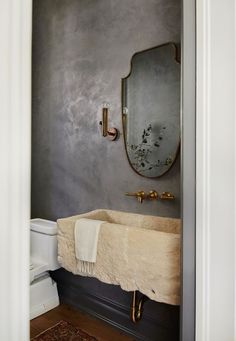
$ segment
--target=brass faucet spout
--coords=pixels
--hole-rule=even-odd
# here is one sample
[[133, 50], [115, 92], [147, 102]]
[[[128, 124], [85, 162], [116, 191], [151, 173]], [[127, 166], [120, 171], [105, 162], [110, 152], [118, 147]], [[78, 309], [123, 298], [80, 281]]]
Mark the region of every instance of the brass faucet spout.
[[146, 195], [144, 191], [137, 191], [139, 192], [130, 193], [128, 192], [124, 194], [127, 196], [132, 196], [136, 197], [139, 203], [142, 203], [143, 201], [146, 197]]

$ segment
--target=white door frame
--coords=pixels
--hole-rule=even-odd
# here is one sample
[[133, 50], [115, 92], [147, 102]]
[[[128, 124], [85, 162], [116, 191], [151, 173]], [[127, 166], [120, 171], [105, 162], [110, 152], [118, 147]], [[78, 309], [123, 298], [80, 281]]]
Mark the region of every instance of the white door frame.
[[30, 206], [30, 151], [31, 141], [30, 137], [31, 125], [31, 23], [32, 19], [31, 6], [31, 0], [0, 0], [0, 106], [0, 156], [1, 160], [0, 171], [0, 222], [1, 226], [0, 249], [0, 267], [1, 271], [0, 288], [0, 340], [9, 341], [17, 340], [22, 341], [29, 340], [29, 230]]
[[[197, 124], [196, 139], [197, 151], [196, 155], [197, 171], [196, 191], [197, 195], [196, 214], [196, 341], [236, 341], [235, 326], [235, 247], [236, 243], [235, 232], [235, 190], [236, 151], [235, 134], [235, 10], [234, 0], [197, 0], [196, 6], [197, 14]], [[0, 339], [7, 341], [29, 341], [28, 321], [29, 317], [29, 273], [29, 229], [30, 207], [30, 171], [31, 89], [31, 40], [32, 0], [1, 0], [0, 5], [0, 42], [1, 52], [0, 75], [0, 97], [1, 101], [0, 144], [1, 159], [0, 176], [1, 231], [0, 246], [1, 285], [0, 296]]]
[[236, 63], [236, 36], [235, 27], [236, 21], [235, 0], [198, 0], [196, 4], [197, 32], [197, 84], [196, 147], [196, 232], [196, 339], [200, 341], [236, 341], [235, 326], [235, 283], [236, 265], [235, 261], [236, 241], [235, 237], [236, 191], [235, 181], [236, 177], [236, 114], [235, 109], [236, 89], [235, 85], [236, 75], [235, 71]]

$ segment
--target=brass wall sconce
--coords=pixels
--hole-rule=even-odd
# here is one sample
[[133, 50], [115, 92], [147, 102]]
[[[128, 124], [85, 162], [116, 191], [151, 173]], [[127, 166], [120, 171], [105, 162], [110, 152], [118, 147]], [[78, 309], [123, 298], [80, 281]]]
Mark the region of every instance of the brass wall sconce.
[[102, 128], [102, 135], [103, 137], [107, 137], [110, 141], [114, 141], [118, 138], [119, 134], [119, 133], [118, 129], [114, 128], [108, 128], [108, 113], [109, 105], [108, 103], [104, 103], [103, 105], [102, 112], [102, 121], [99, 122]]
[[132, 193], [127, 192], [127, 193], [124, 194], [127, 196], [135, 196], [139, 203], [141, 203], [145, 200], [151, 200], [149, 201], [158, 200], [173, 200], [175, 199], [174, 195], [170, 192], [163, 192], [159, 195], [157, 191], [156, 190], [152, 190], [147, 193], [143, 192], [145, 191], [140, 190], [140, 191]]

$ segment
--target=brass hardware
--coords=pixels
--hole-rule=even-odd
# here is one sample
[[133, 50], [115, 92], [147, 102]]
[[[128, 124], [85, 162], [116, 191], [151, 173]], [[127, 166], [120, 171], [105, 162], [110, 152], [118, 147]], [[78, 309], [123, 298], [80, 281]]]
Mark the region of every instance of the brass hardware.
[[138, 295], [136, 290], [132, 294], [131, 304], [130, 309], [130, 318], [132, 322], [136, 323], [141, 320], [143, 311], [143, 306], [145, 302], [149, 299], [147, 296], [143, 295], [138, 299]]
[[147, 199], [152, 200], [159, 200], [157, 199], [164, 200], [173, 200], [175, 198], [173, 194], [169, 192], [161, 192], [163, 193], [159, 196], [157, 192], [158, 191], [152, 190], [147, 194]]
[[103, 107], [102, 114], [102, 136], [105, 137], [107, 136], [108, 130], [108, 107]]
[[139, 203], [142, 203], [143, 201], [146, 197], [146, 195], [144, 191], [139, 191], [134, 193], [130, 193], [128, 192], [124, 194], [127, 196], [132, 196], [136, 197]]
[[144, 199], [153, 200], [174, 200], [175, 198], [175, 196], [170, 192], [162, 192], [160, 196], [156, 190], [150, 190], [149, 193], [146, 194], [144, 191], [140, 191], [132, 193], [127, 192], [127, 193], [124, 194], [127, 196], [132, 196], [136, 197], [139, 203], [142, 203]]
[[102, 113], [102, 121], [99, 122], [99, 123], [102, 127], [102, 135], [103, 137], [107, 137], [110, 141], [113, 141], [117, 139], [119, 135], [119, 133], [118, 129], [114, 128], [108, 128], [108, 111], [109, 105], [106, 103], [103, 104]]
[[174, 195], [172, 193], [168, 192], [164, 192], [160, 195], [160, 199], [163, 200], [171, 200], [175, 199]]
[[158, 200], [158, 195], [157, 191], [153, 190], [151, 190], [147, 195], [147, 199], [152, 200]]

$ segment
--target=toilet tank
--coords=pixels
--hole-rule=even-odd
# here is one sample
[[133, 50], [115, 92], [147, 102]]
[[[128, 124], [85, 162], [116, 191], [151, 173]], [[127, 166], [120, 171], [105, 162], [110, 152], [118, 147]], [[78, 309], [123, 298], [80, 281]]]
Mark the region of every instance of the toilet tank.
[[34, 264], [42, 264], [46, 265], [46, 270], [57, 270], [60, 266], [57, 260], [58, 251], [57, 250], [57, 226], [56, 222], [51, 221], [38, 218], [30, 220], [30, 246], [31, 262]]

